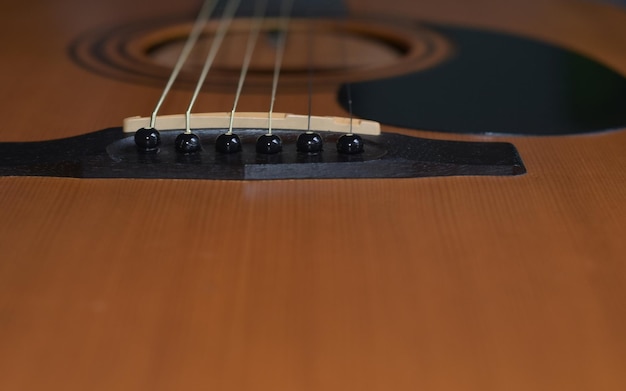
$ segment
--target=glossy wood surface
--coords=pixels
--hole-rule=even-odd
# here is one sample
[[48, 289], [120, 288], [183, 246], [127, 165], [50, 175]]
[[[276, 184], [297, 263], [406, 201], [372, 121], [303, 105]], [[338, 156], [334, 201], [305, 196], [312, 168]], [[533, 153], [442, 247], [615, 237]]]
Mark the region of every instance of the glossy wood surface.
[[[529, 172], [522, 177], [246, 182], [147, 180], [87, 180], [40, 178], [0, 178], [0, 390], [11, 390], [624, 390], [626, 379], [626, 131], [621, 130], [586, 136], [498, 138], [516, 143]], [[1, 141], [34, 140], [73, 135], [121, 124], [122, 118], [149, 113], [160, 89], [107, 79], [77, 67], [67, 56], [67, 44], [89, 28], [192, 9], [195, 3], [61, 0], [56, 2], [26, 1], [2, 5]], [[350, 9], [367, 13], [385, 12], [411, 18], [508, 31], [577, 50], [604, 62], [626, 76], [626, 13], [614, 7], [574, 1], [519, 2], [442, 0], [435, 2], [353, 0]], [[306, 98], [295, 93], [279, 96], [277, 111], [306, 112]], [[322, 115], [344, 115], [329, 92], [316, 94], [316, 108]], [[228, 111], [232, 95], [207, 93], [201, 100], [217, 111]], [[415, 132], [387, 127], [383, 129], [423, 136], [483, 140], [495, 138]], [[265, 104], [260, 95], [243, 98], [241, 106], [252, 112]], [[179, 91], [167, 110], [183, 104], [187, 94]]]

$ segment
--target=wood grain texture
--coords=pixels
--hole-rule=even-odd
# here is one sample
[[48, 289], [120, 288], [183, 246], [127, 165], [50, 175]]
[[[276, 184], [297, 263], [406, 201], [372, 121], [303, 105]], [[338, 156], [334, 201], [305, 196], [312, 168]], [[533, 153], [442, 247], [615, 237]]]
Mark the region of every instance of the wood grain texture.
[[[0, 390], [532, 390], [623, 390], [626, 386], [626, 132], [618, 131], [589, 136], [498, 138], [516, 143], [529, 173], [515, 178], [432, 178], [393, 180], [351, 180], [244, 182], [147, 180], [85, 180], [42, 178], [0, 178]], [[77, 67], [66, 57], [67, 43], [89, 28], [194, 8], [171, 2], [84, 2], [65, 0], [50, 3], [26, 1], [4, 6], [1, 32], [5, 43], [0, 79], [4, 118], [0, 128], [1, 141], [32, 140], [73, 135], [120, 124], [123, 117], [148, 113], [160, 91], [156, 88], [127, 84], [95, 75]], [[443, 0], [418, 5], [410, 1], [354, 0], [351, 8], [366, 13], [388, 12], [428, 20], [514, 32], [582, 51], [626, 74], [626, 14], [613, 7], [572, 1], [520, 2]], [[305, 112], [307, 102], [296, 93], [278, 97], [278, 111]], [[324, 115], [343, 115], [329, 93], [316, 94], [317, 109]], [[228, 111], [231, 95], [206, 94], [201, 100], [218, 111]], [[489, 137], [444, 135], [387, 128], [383, 130], [443, 138], [493, 140]], [[251, 111], [260, 109], [262, 97], [249, 96], [240, 105]], [[180, 91], [166, 109], [175, 110], [187, 96]]]

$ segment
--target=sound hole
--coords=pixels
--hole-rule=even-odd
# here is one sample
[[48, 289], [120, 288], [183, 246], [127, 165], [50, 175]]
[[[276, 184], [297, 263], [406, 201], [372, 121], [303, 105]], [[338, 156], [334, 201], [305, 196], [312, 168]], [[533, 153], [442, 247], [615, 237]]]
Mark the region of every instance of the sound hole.
[[[321, 25], [310, 22], [301, 22], [295, 26], [288, 39], [281, 72], [306, 76], [309, 72], [322, 73], [342, 71], [344, 72], [370, 68], [384, 67], [392, 65], [406, 55], [410, 49], [408, 43], [400, 41], [382, 40], [377, 37], [328, 25]], [[249, 23], [242, 21], [234, 26], [225, 37], [221, 51], [214, 64], [213, 70], [238, 75], [249, 35]], [[181, 34], [176, 34], [169, 39], [159, 36], [149, 37], [155, 40], [148, 43], [142, 52], [156, 64], [166, 67], [173, 67], [185, 42], [188, 26], [181, 26], [178, 30]], [[250, 67], [250, 76], [265, 76], [273, 71], [277, 45], [277, 32], [272, 23], [267, 23], [258, 39]], [[215, 33], [212, 28], [201, 37], [186, 66], [185, 72], [198, 72], [204, 64], [206, 52], [214, 38]]]
[[[569, 50], [527, 38], [500, 33], [465, 28], [437, 26], [438, 30], [454, 43], [456, 49], [454, 57], [440, 65], [421, 72], [415, 72], [390, 78], [353, 83], [350, 91], [354, 102], [353, 111], [356, 115], [386, 124], [405, 128], [434, 130], [455, 133], [545, 135], [560, 135], [595, 132], [626, 127], [626, 78], [594, 59]], [[344, 87], [339, 101], [346, 106], [347, 92]]]
[[[431, 30], [413, 25], [399, 25], [363, 19], [338, 20], [296, 19], [291, 22], [281, 74], [281, 88], [305, 90], [312, 75], [315, 80], [315, 88], [336, 88], [340, 83], [381, 78], [427, 69], [445, 60], [452, 51], [445, 38]], [[92, 33], [79, 38], [70, 49], [74, 59], [84, 67], [107, 76], [128, 81], [163, 86], [192, 27], [189, 22], [152, 22], [137, 23]], [[252, 24], [249, 19], [237, 19], [231, 26], [209, 75], [208, 83], [214, 87], [225, 87], [230, 91], [237, 83], [247, 41]], [[275, 56], [277, 20], [269, 19], [263, 24], [246, 83], [247, 88], [264, 87], [270, 84]], [[181, 74], [177, 87], [189, 88], [194, 86], [217, 28], [217, 22], [211, 22], [207, 26], [188, 63]]]

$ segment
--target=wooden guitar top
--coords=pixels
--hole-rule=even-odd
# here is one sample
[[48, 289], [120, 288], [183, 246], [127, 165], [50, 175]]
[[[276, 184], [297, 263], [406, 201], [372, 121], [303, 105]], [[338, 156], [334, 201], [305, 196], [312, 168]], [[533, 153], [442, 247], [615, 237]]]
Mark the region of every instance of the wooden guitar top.
[[[444, 134], [383, 126], [383, 131], [442, 139], [513, 142], [523, 159], [528, 173], [514, 177], [464, 177], [351, 180], [222, 181], [87, 179], [0, 177], [0, 390], [152, 390], [625, 390], [626, 386], [626, 133], [623, 129], [577, 136], [499, 136]], [[67, 51], [76, 38], [95, 29], [194, 11], [197, 2], [60, 0], [51, 3], [27, 0], [2, 6], [2, 59], [0, 63], [1, 141], [31, 141], [71, 136], [120, 125], [123, 118], [149, 114], [161, 90], [156, 85], [113, 79], [78, 66]], [[598, 3], [559, 0], [527, 2], [441, 0], [434, 2], [355, 0], [347, 4], [352, 12], [499, 31], [535, 39], [581, 53], [626, 76], [626, 11]], [[277, 111], [306, 114], [307, 95], [297, 91], [279, 92]], [[332, 90], [315, 91], [315, 109], [320, 115], [345, 116]], [[220, 90], [202, 94], [200, 104], [216, 112], [229, 112], [233, 96]], [[244, 111], [263, 111], [268, 97], [257, 93], [242, 97]], [[171, 113], [183, 111], [189, 90], [178, 89], [165, 109]]]

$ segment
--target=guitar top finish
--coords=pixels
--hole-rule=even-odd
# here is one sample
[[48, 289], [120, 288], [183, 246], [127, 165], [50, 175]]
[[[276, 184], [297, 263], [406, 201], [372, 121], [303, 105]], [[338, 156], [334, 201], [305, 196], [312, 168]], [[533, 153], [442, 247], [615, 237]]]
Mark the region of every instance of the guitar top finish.
[[[383, 121], [382, 132], [445, 140], [514, 143], [527, 171], [519, 176], [455, 176], [431, 178], [246, 181], [147, 179], [85, 179], [0, 176], [0, 390], [273, 390], [624, 390], [626, 379], [626, 126], [574, 135], [514, 135], [439, 133], [438, 129], [391, 126]], [[179, 25], [137, 38], [116, 67], [77, 57], [76, 44], [111, 27], [192, 19], [197, 2], [133, 1], [26, 0], [2, 6], [1, 111], [0, 142], [40, 141], [75, 136], [122, 125], [123, 118], [149, 115], [161, 92], [162, 71], [170, 65], [167, 49], [154, 56], [141, 45], [178, 34]], [[339, 44], [360, 48], [355, 56], [340, 60], [331, 22], [318, 54], [320, 82], [312, 88], [312, 109], [317, 116], [348, 116], [337, 95], [343, 82], [366, 83], [432, 70], [455, 57], [454, 41], [432, 26], [440, 25], [519, 37], [560, 48], [597, 62], [617, 75], [626, 76], [626, 11], [613, 6], [572, 0], [532, 2], [442, 0], [435, 2], [352, 0], [345, 5], [355, 20]], [[286, 57], [287, 71], [276, 101], [276, 112], [307, 114], [306, 68]], [[202, 112], [229, 112], [234, 98], [228, 57], [197, 102]], [[266, 58], [254, 64], [249, 90], [242, 95], [240, 106], [246, 113], [267, 111]], [[353, 37], [359, 31], [405, 46], [421, 37], [442, 44], [426, 59], [419, 43], [401, 55]], [[184, 80], [164, 105], [164, 114], [183, 113], [191, 91]], [[489, 118], [491, 107], [482, 107], [475, 117]], [[369, 31], [358, 18], [374, 18]], [[306, 44], [288, 50], [306, 50]]]

